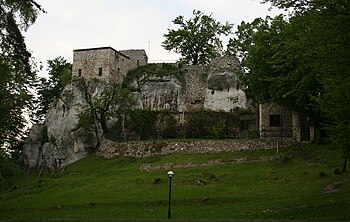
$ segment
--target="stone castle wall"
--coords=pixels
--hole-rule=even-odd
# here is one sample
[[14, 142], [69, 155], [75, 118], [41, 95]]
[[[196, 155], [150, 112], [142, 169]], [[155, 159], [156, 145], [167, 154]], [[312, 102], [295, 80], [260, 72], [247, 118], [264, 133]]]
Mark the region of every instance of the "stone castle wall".
[[204, 107], [204, 97], [206, 86], [206, 81], [208, 73], [208, 67], [206, 66], [200, 65], [192, 66], [188, 65], [183, 68], [184, 74], [185, 74], [186, 86], [186, 108], [188, 111], [195, 110], [203, 109]]

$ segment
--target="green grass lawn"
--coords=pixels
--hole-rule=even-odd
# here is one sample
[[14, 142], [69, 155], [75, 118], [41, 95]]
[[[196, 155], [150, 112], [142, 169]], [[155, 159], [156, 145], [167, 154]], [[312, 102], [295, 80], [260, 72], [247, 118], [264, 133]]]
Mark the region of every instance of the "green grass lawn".
[[[108, 160], [92, 155], [70, 166], [66, 170], [39, 176], [35, 173], [25, 174], [6, 183], [0, 193], [0, 219], [28, 220], [38, 218], [76, 218], [82, 221], [89, 219], [97, 220], [110, 219], [167, 219], [169, 181], [166, 174], [168, 169], [140, 171], [141, 165], [165, 166], [173, 162], [175, 175], [172, 181], [172, 219], [241, 220], [350, 220], [350, 195], [349, 174], [335, 175], [334, 170], [340, 167], [342, 162], [341, 151], [331, 146], [320, 146], [310, 145], [289, 148], [280, 150], [280, 158], [270, 161], [249, 161], [276, 156], [276, 150], [256, 151], [247, 151], [211, 154], [176, 154], [161, 156], [154, 156], [140, 159], [123, 157]], [[202, 166], [176, 168], [184, 163], [210, 163], [214, 161], [221, 163]], [[248, 158], [248, 162], [236, 163], [238, 158]], [[197, 186], [198, 179], [204, 181], [204, 186]]]

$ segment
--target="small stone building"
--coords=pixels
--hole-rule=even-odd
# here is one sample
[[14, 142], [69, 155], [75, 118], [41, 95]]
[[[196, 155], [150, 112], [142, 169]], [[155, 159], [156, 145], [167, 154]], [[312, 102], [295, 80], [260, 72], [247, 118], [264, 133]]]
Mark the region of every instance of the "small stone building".
[[259, 126], [260, 138], [275, 138], [292, 139], [296, 141], [313, 141], [315, 137], [314, 133], [314, 129], [308, 125], [308, 120], [298, 113], [290, 111], [288, 108], [274, 104], [259, 104]]
[[72, 74], [73, 78], [78, 78], [82, 77], [87, 80], [92, 79], [99, 79], [110, 84], [115, 82], [120, 83], [124, 78], [129, 70], [136, 68], [137, 66], [147, 64], [148, 59], [145, 50], [128, 50], [118, 51], [110, 47], [101, 47], [99, 48], [78, 49], [73, 51], [73, 61]]

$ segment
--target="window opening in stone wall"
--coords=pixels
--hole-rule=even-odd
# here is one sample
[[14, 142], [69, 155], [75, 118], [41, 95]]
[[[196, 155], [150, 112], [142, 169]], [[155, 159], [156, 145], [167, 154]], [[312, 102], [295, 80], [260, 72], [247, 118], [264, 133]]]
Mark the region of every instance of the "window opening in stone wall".
[[78, 69], [78, 77], [81, 77], [82, 71], [82, 69]]
[[270, 127], [281, 127], [282, 120], [282, 116], [280, 115], [270, 115], [269, 117], [270, 123]]
[[101, 76], [102, 76], [102, 67], [99, 67], [99, 70], [98, 75]]
[[140, 64], [140, 61], [138, 59], [137, 61], [137, 66], [141, 65]]
[[118, 68], [117, 71], [117, 76], [121, 75], [120, 74], [120, 68]]
[[115, 61], [118, 62], [119, 62], [119, 55], [116, 51], [115, 53]]

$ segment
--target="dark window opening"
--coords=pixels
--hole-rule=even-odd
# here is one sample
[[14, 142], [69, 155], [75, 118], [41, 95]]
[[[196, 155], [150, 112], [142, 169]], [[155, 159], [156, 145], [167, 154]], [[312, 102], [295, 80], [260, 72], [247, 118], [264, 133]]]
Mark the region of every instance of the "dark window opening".
[[215, 93], [215, 91], [211, 91], [211, 94], [214, 95]]
[[115, 61], [118, 62], [119, 62], [119, 53], [118, 55], [115, 51]]
[[120, 68], [118, 68], [117, 70], [117, 74], [119, 77], [120, 73]]
[[78, 69], [78, 77], [81, 77], [82, 71], [82, 69]]
[[282, 116], [280, 115], [271, 115], [269, 116], [270, 118], [270, 127], [281, 127], [282, 120]]
[[98, 75], [101, 76], [102, 76], [102, 67], [99, 67], [99, 70]]
[[141, 65], [140, 64], [140, 61], [138, 59], [137, 61], [137, 66]]

